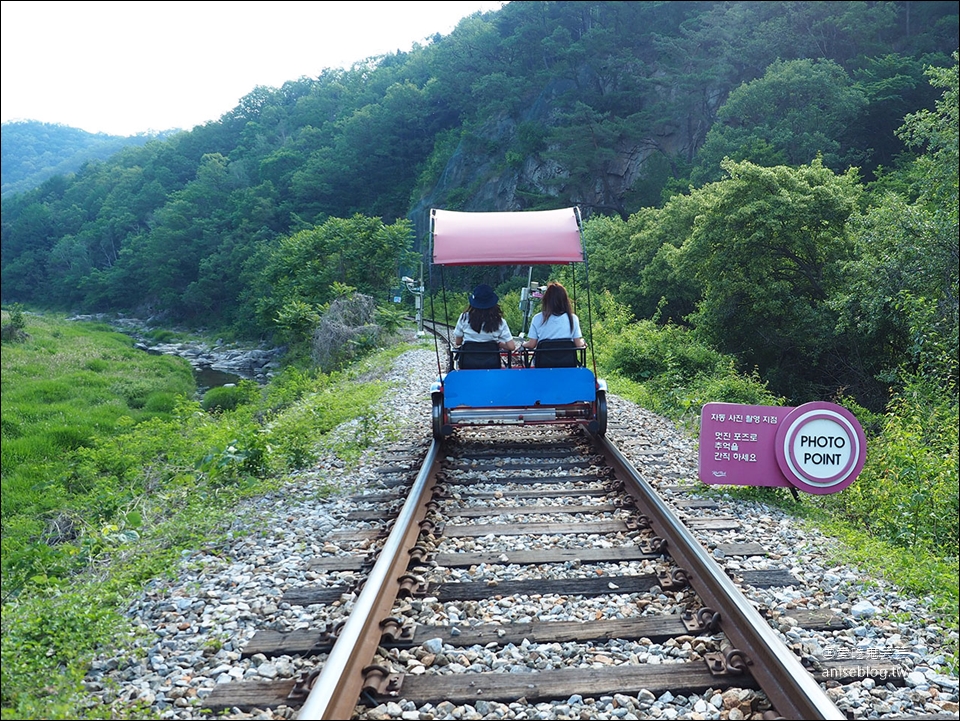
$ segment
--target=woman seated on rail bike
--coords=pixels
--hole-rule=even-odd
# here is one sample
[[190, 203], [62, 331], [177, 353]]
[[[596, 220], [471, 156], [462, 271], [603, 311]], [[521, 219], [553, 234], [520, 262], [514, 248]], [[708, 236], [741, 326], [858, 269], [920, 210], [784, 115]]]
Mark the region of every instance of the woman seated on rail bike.
[[459, 368], [501, 368], [499, 350], [512, 351], [516, 349], [516, 344], [498, 303], [500, 299], [489, 285], [479, 284], [469, 296], [469, 304], [459, 318], [453, 332], [455, 346], [459, 347]]
[[[582, 335], [578, 316], [574, 313], [570, 299], [564, 286], [558, 282], [550, 282], [543, 294], [541, 301], [541, 310], [532, 319], [528, 337], [521, 346], [526, 349], [535, 349], [541, 344], [541, 350], [539, 363], [535, 352], [533, 364], [542, 366], [568, 366], [577, 365], [575, 349], [586, 348], [586, 343]], [[546, 346], [551, 347], [548, 354]]]

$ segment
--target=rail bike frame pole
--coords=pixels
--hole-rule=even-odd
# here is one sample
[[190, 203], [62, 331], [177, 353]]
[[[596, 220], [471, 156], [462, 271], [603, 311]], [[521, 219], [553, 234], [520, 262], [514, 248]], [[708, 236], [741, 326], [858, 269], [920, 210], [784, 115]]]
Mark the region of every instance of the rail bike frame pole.
[[525, 287], [521, 289], [520, 308], [522, 312], [522, 321], [520, 331], [518, 337], [524, 338], [532, 315], [533, 299], [531, 292], [533, 266], [530, 266], [528, 273], [528, 280]]
[[434, 439], [420, 471], [367, 580], [350, 614], [308, 696], [296, 717], [301, 720], [348, 719], [352, 717], [363, 686], [362, 669], [370, 663], [380, 641], [379, 622], [390, 612], [399, 588], [397, 580], [403, 573], [409, 560], [401, 551], [412, 546], [409, 542], [411, 533], [416, 539], [420, 532], [418, 515], [425, 515], [426, 509], [422, 501], [426, 494], [432, 492], [436, 475], [434, 467], [438, 462], [440, 443]]

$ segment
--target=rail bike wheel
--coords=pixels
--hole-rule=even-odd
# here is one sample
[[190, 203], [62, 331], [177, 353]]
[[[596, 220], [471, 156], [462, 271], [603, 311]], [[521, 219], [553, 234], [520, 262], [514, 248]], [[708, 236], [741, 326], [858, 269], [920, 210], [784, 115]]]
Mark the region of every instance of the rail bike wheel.
[[598, 391], [597, 393], [595, 405], [597, 426], [598, 425], [597, 433], [601, 436], [605, 435], [607, 428], [607, 406], [606, 391]]
[[441, 442], [444, 438], [443, 429], [444, 412], [443, 405], [443, 393], [434, 393], [432, 396], [432, 431], [434, 439]]

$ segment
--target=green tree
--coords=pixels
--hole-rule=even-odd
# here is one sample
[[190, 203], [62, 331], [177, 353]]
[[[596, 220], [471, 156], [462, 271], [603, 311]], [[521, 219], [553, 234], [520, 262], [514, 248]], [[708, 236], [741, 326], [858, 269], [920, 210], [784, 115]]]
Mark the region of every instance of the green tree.
[[905, 362], [955, 394], [958, 375], [958, 233], [960, 162], [958, 158], [958, 56], [955, 52], [953, 68], [929, 68], [930, 84], [944, 91], [934, 110], [923, 110], [907, 116], [899, 132], [907, 143], [925, 150], [903, 174], [911, 184], [915, 200], [886, 192], [870, 208], [855, 217], [852, 226], [858, 246], [856, 257], [845, 266], [846, 282], [834, 299], [845, 327], [865, 334], [874, 348], [887, 350], [879, 361], [887, 379], [891, 379], [898, 366]]
[[602, 212], [615, 212], [623, 218], [627, 217], [627, 211], [609, 185], [614, 163], [618, 161], [618, 150], [625, 145], [639, 140], [629, 118], [625, 119], [614, 117], [609, 113], [602, 113], [579, 101], [571, 113], [565, 115], [563, 124], [551, 134], [551, 145], [553, 149], [544, 153], [545, 157], [554, 161], [564, 170], [563, 175], [556, 180], [556, 185], [571, 184], [575, 187], [574, 194], [581, 204]]
[[585, 224], [584, 237], [589, 253], [594, 286], [601, 290], [609, 290], [619, 302], [627, 304], [636, 318], [683, 323], [688, 315], [693, 312], [700, 295], [699, 285], [692, 276], [687, 276], [675, 267], [678, 248], [690, 237], [696, 219], [702, 210], [702, 194], [676, 195], [662, 209], [644, 208], [630, 216], [626, 221], [603, 217], [592, 218]]
[[867, 103], [851, 130], [851, 143], [859, 147], [872, 149], [869, 162], [864, 164], [864, 177], [870, 179], [877, 167], [889, 168], [897, 165], [899, 155], [906, 151], [906, 146], [897, 133], [905, 116], [919, 108], [932, 107], [938, 94], [924, 78], [924, 64], [919, 58], [909, 57], [896, 53], [889, 53], [878, 57], [866, 58], [860, 67], [853, 72], [857, 87], [863, 91]]
[[[506, 4], [502, 10], [469, 16], [448, 36], [438, 35], [406, 52], [386, 54], [272, 88], [256, 87], [220, 119], [82, 166], [72, 176], [58, 176], [22, 196], [3, 197], [2, 298], [79, 310], [138, 311], [147, 303], [177, 322], [241, 322], [252, 331], [261, 330], [247, 300], [262, 294], [251, 285], [262, 270], [248, 262], [281, 237], [357, 213], [386, 221], [409, 216], [423, 239], [428, 222], [426, 208], [442, 206], [488, 210], [509, 207], [557, 207], [574, 203], [627, 220], [636, 209], [661, 204], [665, 187], [686, 192], [688, 170], [729, 93], [743, 83], [758, 82], [752, 96], [784, 100], [786, 109], [762, 107], [739, 127], [730, 119], [733, 148], [720, 148], [710, 169], [718, 174], [723, 155], [764, 165], [807, 163], [821, 150], [825, 165], [839, 172], [875, 148], [885, 166], [900, 152], [900, 140], [886, 132], [908, 111], [927, 106], [914, 90], [920, 63], [938, 64], [957, 44], [957, 3], [937, 2], [633, 3], [578, 1]], [[646, 289], [630, 304], [650, 316], [650, 298], [669, 298], [660, 310], [674, 319], [687, 311], [670, 300], [687, 291], [677, 286]], [[798, 114], [788, 91], [807, 91], [814, 86], [810, 109]], [[840, 121], [860, 90], [870, 104], [849, 123]], [[791, 62], [803, 59], [822, 75], [819, 86], [808, 72], [787, 73]], [[648, 279], [664, 281], [669, 251], [665, 247]], [[646, 258], [656, 240], [654, 222], [637, 256]], [[14, 146], [5, 127], [4, 158]], [[770, 66], [782, 69], [777, 78], [763, 76]], [[515, 269], [503, 268], [498, 280], [507, 280]]]
[[277, 245], [256, 262], [262, 264], [262, 271], [253, 281], [256, 311], [264, 327], [275, 327], [279, 320], [287, 330], [302, 329], [303, 320], [336, 297], [338, 284], [355, 288], [359, 293], [382, 299], [396, 283], [402, 267], [411, 267], [416, 257], [412, 252], [412, 226], [408, 220], [400, 220], [389, 226], [377, 218], [368, 218], [358, 214], [348, 219], [332, 218], [322, 224], [280, 239]]
[[[792, 387], [793, 379], [817, 380], [832, 354], [839, 352], [835, 335], [836, 317], [827, 302], [837, 282], [839, 263], [849, 258], [853, 246], [845, 227], [862, 191], [855, 170], [838, 176], [818, 161], [796, 169], [785, 167], [764, 168], [747, 162], [724, 161], [723, 167], [730, 177], [697, 191], [703, 205], [690, 235], [677, 254], [676, 272], [696, 278], [703, 294], [696, 311], [689, 319], [705, 337], [723, 352], [737, 355], [748, 369], [756, 367], [769, 378], [774, 391], [796, 398], [810, 392], [810, 388]], [[833, 376], [826, 383], [841, 381]]]
[[717, 114], [717, 123], [712, 127], [698, 156], [699, 167], [694, 171], [693, 178], [696, 183], [717, 179], [721, 172], [721, 160], [725, 157], [767, 165], [783, 164], [796, 166], [809, 163], [819, 156], [825, 166], [839, 172], [863, 159], [863, 152], [848, 145], [848, 128], [855, 122], [867, 101], [841, 66], [831, 61], [802, 59], [774, 62], [760, 79], [745, 83], [731, 93]]

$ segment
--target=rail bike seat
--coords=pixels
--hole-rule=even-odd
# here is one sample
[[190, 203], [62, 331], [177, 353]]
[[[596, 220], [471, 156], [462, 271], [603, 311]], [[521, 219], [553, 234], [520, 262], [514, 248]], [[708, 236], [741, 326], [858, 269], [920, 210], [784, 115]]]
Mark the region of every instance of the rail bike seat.
[[581, 367], [585, 365], [585, 349], [578, 348], [572, 339], [553, 339], [539, 341], [532, 354], [532, 358], [528, 355], [529, 364], [541, 368], [566, 368]]
[[451, 350], [452, 358], [456, 368], [463, 370], [486, 369], [497, 369], [502, 367], [499, 345], [496, 341], [486, 341], [482, 342], [466, 341], [459, 348]]

